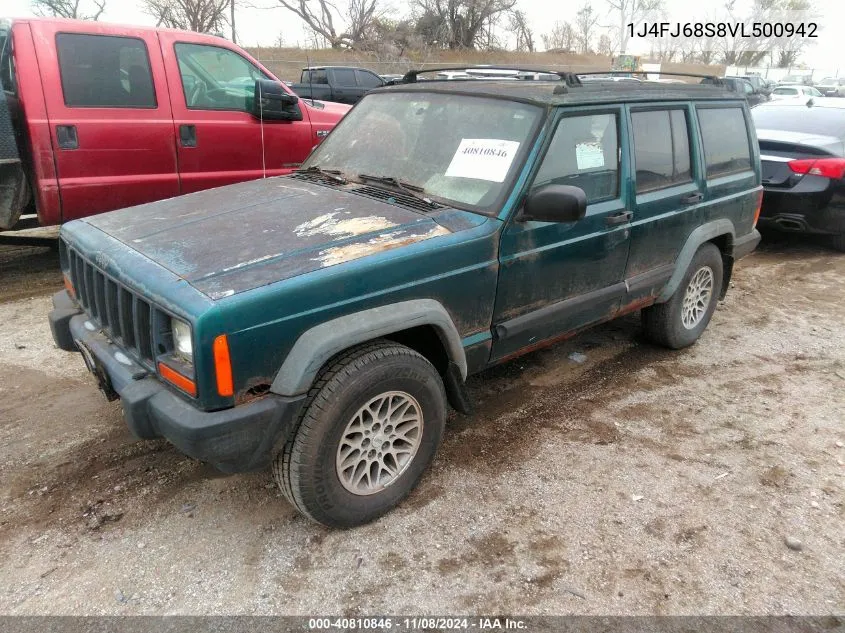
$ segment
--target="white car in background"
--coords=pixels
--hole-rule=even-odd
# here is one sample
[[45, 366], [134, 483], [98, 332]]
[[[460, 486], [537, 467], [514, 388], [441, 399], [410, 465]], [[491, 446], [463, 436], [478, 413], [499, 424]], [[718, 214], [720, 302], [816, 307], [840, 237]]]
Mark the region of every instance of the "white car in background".
[[780, 85], [774, 88], [770, 95], [771, 100], [791, 99], [803, 97], [809, 98], [812, 97], [820, 97], [824, 96], [816, 87], [794, 84], [796, 85]]

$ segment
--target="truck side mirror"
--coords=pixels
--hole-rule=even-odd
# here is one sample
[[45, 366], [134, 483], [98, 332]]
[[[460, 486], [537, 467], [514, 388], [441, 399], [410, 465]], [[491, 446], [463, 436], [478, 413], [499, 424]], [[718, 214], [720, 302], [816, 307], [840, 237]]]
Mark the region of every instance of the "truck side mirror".
[[277, 120], [298, 121], [303, 119], [301, 110], [298, 104], [299, 98], [287, 92], [280, 82], [264, 79], [259, 79], [255, 81], [252, 115], [261, 120]]
[[582, 219], [586, 213], [587, 202], [585, 192], [580, 188], [566, 185], [546, 184], [531, 190], [527, 196], [519, 220], [526, 221], [531, 220], [547, 222], [573, 222]]

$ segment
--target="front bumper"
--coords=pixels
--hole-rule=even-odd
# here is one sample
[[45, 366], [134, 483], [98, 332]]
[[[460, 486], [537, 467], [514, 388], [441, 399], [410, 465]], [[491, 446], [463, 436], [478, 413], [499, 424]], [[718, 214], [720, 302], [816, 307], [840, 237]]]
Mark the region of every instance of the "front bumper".
[[210, 463], [222, 472], [230, 473], [260, 470], [270, 465], [275, 450], [290, 436], [306, 396], [286, 397], [270, 394], [250, 403], [218, 411], [202, 411], [172, 391], [147, 369], [130, 358], [107, 338], [73, 302], [64, 290], [53, 296], [54, 309], [49, 314], [50, 327], [57, 346], [65, 351], [79, 351], [76, 340], [93, 356], [98, 367], [108, 378], [109, 387], [120, 397], [126, 422], [133, 434], [142, 439], [165, 438], [184, 454]]

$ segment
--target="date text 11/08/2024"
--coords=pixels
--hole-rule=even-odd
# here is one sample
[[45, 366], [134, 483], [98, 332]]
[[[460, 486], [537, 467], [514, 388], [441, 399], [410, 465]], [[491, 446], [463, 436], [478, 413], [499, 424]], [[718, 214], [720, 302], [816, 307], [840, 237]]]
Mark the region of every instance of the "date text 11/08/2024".
[[626, 24], [630, 37], [649, 38], [672, 38], [689, 37], [723, 38], [727, 37], [736, 38], [818, 38], [818, 25], [814, 22], [785, 23], [777, 22], [731, 23], [721, 22], [692, 23], [652, 22], [644, 22], [638, 25], [631, 23]]
[[474, 629], [479, 630], [526, 630], [526, 622], [518, 619], [495, 617], [410, 617], [406, 618], [390, 617], [336, 618], [327, 617], [325, 618], [310, 618], [308, 622], [308, 630], [369, 630], [380, 631], [405, 629], [410, 630], [429, 630], [433, 629], [465, 631]]

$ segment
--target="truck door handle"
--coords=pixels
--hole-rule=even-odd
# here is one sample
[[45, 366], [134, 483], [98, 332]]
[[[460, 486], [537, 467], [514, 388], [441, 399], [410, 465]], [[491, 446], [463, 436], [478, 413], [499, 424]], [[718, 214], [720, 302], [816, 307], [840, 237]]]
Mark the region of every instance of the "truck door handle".
[[67, 149], [71, 150], [79, 148], [77, 129], [75, 125], [56, 125], [56, 133], [58, 144], [60, 149]]
[[180, 140], [183, 147], [197, 147], [196, 129], [195, 125], [182, 124], [179, 129], [180, 133]]
[[633, 212], [627, 211], [611, 215], [606, 217], [606, 224], [609, 226], [614, 226], [622, 224], [629, 222], [633, 217]]
[[694, 204], [700, 202], [704, 199], [704, 194], [697, 192], [684, 197], [680, 199], [681, 204]]

